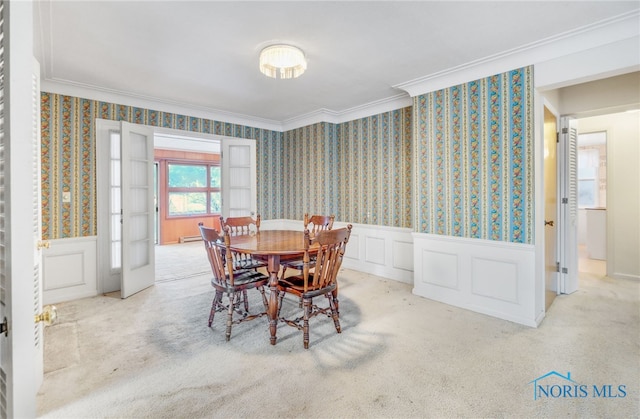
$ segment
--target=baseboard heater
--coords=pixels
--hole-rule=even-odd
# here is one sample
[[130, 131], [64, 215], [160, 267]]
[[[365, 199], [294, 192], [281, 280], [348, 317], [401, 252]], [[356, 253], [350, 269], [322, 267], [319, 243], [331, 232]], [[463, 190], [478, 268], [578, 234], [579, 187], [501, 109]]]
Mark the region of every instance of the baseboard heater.
[[179, 238], [179, 242], [182, 243], [189, 242], [198, 241], [202, 240], [202, 237], [199, 235], [196, 235], [192, 236], [183, 236]]

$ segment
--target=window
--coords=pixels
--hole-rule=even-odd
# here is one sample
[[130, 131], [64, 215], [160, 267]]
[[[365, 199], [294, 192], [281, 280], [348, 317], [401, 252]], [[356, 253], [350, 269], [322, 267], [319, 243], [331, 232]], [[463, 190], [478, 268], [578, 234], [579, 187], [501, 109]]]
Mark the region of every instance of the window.
[[578, 134], [578, 166], [577, 170], [578, 184], [578, 206], [581, 208], [591, 208], [605, 205], [605, 194], [602, 189], [606, 187], [606, 165], [605, 161], [606, 157], [606, 132], [594, 132], [588, 133]]
[[220, 166], [209, 164], [194, 164], [178, 162], [168, 162], [167, 167], [168, 216], [183, 216], [215, 214], [221, 213]]
[[598, 189], [597, 187], [599, 154], [597, 149], [579, 149], [578, 154], [578, 199], [579, 207], [592, 207], [597, 206]]

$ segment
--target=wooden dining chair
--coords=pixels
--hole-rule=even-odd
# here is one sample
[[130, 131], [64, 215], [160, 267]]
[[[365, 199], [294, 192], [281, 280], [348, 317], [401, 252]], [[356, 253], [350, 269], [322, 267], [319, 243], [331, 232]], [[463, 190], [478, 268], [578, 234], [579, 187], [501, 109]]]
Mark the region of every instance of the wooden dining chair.
[[[309, 230], [311, 237], [315, 236], [316, 233], [320, 231], [331, 230], [335, 219], [335, 215], [314, 215], [310, 216], [306, 212], [304, 215], [304, 230]], [[281, 265], [282, 269], [281, 278], [285, 277], [286, 270], [290, 268], [295, 270], [302, 271], [303, 265], [303, 260], [299, 257], [295, 257], [291, 258], [285, 258], [281, 259]], [[310, 268], [313, 268], [313, 264], [316, 256], [310, 255]]]
[[[350, 223], [347, 227], [333, 230], [325, 230], [317, 232], [312, 238], [309, 230], [304, 230], [305, 244], [303, 274], [280, 279], [277, 286], [279, 302], [278, 315], [280, 321], [303, 331], [303, 345], [306, 350], [309, 345], [309, 319], [320, 314], [330, 315], [333, 320], [337, 333], [341, 333], [341, 328], [339, 320], [339, 303], [337, 297], [338, 288], [337, 275], [341, 265], [346, 247], [351, 233], [352, 226]], [[303, 313], [301, 317], [290, 319], [280, 317], [283, 299], [286, 292], [302, 299], [303, 303]], [[314, 272], [310, 273], [309, 260], [310, 262], [309, 250], [312, 243], [317, 243], [319, 247], [317, 251]], [[313, 304], [313, 297], [325, 296], [328, 301], [328, 306], [323, 308]]]
[[226, 231], [228, 226], [232, 235], [239, 235], [250, 234], [259, 232], [261, 216], [257, 215], [256, 220], [249, 216], [237, 217], [227, 217], [226, 219], [220, 215], [220, 222], [222, 231]]
[[[235, 268], [236, 265], [233, 260], [233, 254], [230, 250], [230, 235], [221, 236], [215, 229], [199, 225], [200, 232], [204, 242], [213, 275], [211, 283], [216, 292], [212, 304], [208, 324], [210, 328], [216, 312], [227, 311], [226, 340], [230, 340], [232, 325], [267, 315], [268, 305], [264, 287], [269, 281], [268, 276], [254, 270], [240, 269]], [[258, 289], [262, 295], [265, 311], [253, 314], [249, 312], [248, 290], [254, 288]], [[241, 317], [234, 319], [234, 313], [238, 313]], [[222, 302], [225, 295], [228, 302]]]
[[[225, 218], [221, 216], [220, 219], [221, 230], [224, 234], [228, 234], [231, 236], [255, 234], [259, 232], [260, 224], [260, 214], [254, 220], [251, 216], [239, 217], [231, 217]], [[255, 258], [248, 254], [238, 253], [234, 253], [234, 262], [239, 269], [256, 269], [267, 266], [266, 260]]]

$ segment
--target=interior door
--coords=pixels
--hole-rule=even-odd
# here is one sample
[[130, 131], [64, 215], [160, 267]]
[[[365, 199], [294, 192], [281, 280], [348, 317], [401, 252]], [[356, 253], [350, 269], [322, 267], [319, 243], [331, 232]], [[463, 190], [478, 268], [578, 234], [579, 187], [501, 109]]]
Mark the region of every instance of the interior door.
[[557, 143], [558, 135], [556, 117], [546, 106], [544, 109], [544, 192], [545, 200], [544, 212], [545, 265], [545, 310], [549, 309], [559, 291], [558, 265], [559, 261], [557, 241], [558, 241], [557, 227], [558, 225], [558, 187], [557, 167], [558, 163], [557, 154]]
[[[32, 104], [32, 175], [30, 179], [32, 183], [32, 223], [34, 258], [33, 263], [34, 301], [34, 314], [36, 315], [42, 312], [43, 289], [42, 266], [42, 249], [49, 244], [42, 240], [41, 191], [41, 143], [40, 120], [40, 66], [34, 59], [34, 67], [32, 79]], [[39, 388], [43, 381], [44, 367], [44, 325], [41, 321], [34, 325], [36, 355], [35, 359], [36, 375], [36, 388]]]
[[560, 165], [560, 194], [561, 198], [560, 207], [560, 242], [559, 246], [560, 266], [560, 292], [566, 294], [575, 292], [578, 288], [578, 251], [577, 232], [578, 228], [577, 175], [577, 121], [569, 117], [561, 117], [560, 123], [561, 127], [559, 153]]
[[237, 139], [223, 138], [222, 143], [222, 213], [223, 217], [248, 216], [255, 217], [257, 209], [256, 163], [256, 145], [255, 140], [247, 139]]
[[[34, 313], [42, 303], [34, 301], [35, 295], [39, 295], [40, 282], [33, 282], [40, 277], [34, 274], [33, 263], [34, 245], [32, 228], [34, 220], [33, 213], [39, 209], [34, 207], [32, 191], [35, 165], [40, 150], [34, 150], [33, 134], [38, 132], [33, 119], [40, 119], [34, 108], [34, 89], [33, 66], [32, 28], [33, 14], [31, 2], [12, 2], [0, 1], [0, 321], [3, 325], [0, 336], [0, 417], [36, 417], [35, 401], [38, 381], [34, 359], [38, 357], [34, 343]], [[35, 335], [40, 329], [36, 326]]]
[[154, 237], [154, 224], [155, 216], [153, 174], [154, 160], [153, 152], [154, 148], [153, 132], [149, 127], [121, 122], [121, 174], [122, 234], [122, 267], [121, 294], [122, 298], [126, 298], [154, 284], [155, 278]]

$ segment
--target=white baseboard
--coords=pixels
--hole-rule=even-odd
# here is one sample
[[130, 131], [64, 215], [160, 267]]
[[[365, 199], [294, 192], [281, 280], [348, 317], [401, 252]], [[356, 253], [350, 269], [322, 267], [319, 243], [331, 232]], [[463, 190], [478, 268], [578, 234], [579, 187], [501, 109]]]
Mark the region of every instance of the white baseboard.
[[93, 296], [97, 295], [97, 237], [70, 238], [49, 240], [50, 245], [49, 249], [43, 249], [43, 304], [50, 304]]
[[536, 327], [542, 319], [535, 311], [535, 246], [531, 245], [413, 233], [414, 245], [415, 277], [413, 293], [417, 295], [459, 307], [529, 326]]
[[640, 281], [640, 276], [636, 275], [623, 273], [615, 272], [608, 276], [614, 279], [632, 280], [636, 281]]

